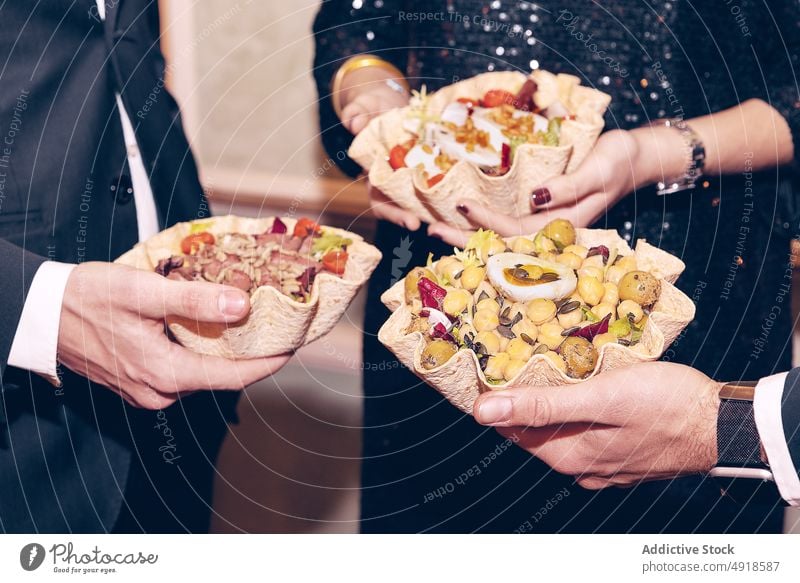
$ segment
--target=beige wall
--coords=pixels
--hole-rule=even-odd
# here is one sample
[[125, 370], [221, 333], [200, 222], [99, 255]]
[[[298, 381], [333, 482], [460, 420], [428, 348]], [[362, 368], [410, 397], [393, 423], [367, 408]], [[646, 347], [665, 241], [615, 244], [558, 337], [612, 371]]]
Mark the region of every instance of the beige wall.
[[173, 88], [185, 112], [185, 122], [197, 156], [205, 173], [229, 176], [245, 174], [252, 176], [275, 175], [279, 178], [304, 177], [312, 174], [321, 164], [322, 155], [317, 138], [316, 89], [311, 76], [313, 53], [312, 24], [319, 0], [295, 0], [288, 2], [209, 0], [166, 0], [164, 22]]

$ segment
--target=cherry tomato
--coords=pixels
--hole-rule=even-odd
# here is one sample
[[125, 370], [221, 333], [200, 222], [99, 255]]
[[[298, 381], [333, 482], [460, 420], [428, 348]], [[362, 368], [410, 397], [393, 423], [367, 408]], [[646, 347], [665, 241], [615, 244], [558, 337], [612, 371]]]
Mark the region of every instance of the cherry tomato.
[[323, 267], [327, 270], [338, 275], [344, 274], [348, 256], [347, 252], [340, 250], [335, 250], [327, 253], [322, 259]]
[[493, 90], [489, 90], [484, 96], [482, 102], [483, 107], [489, 108], [498, 107], [505, 104], [512, 105], [516, 102], [516, 95], [504, 90], [495, 89]]
[[321, 229], [317, 224], [310, 219], [306, 218], [302, 218], [297, 221], [295, 226], [293, 234], [297, 237], [306, 237], [314, 233], [319, 233]]
[[457, 98], [457, 102], [464, 104], [471, 108], [477, 105], [477, 100], [470, 98], [465, 97]]
[[215, 238], [210, 232], [205, 231], [198, 233], [189, 235], [182, 240], [181, 245], [181, 251], [186, 255], [192, 255], [197, 253], [203, 245], [213, 245], [215, 242]]
[[442, 181], [446, 174], [440, 173], [428, 179], [427, 183], [429, 188], [433, 187], [437, 184]]
[[396, 145], [398, 146], [393, 147], [389, 155], [389, 163], [393, 170], [398, 170], [398, 169], [406, 167], [405, 158], [407, 156], [409, 149], [401, 145]]

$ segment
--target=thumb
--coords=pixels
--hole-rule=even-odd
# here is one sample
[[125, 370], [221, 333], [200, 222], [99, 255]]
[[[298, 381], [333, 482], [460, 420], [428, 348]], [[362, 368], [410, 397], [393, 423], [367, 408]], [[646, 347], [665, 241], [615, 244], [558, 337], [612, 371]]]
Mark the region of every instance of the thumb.
[[484, 393], [476, 401], [473, 408], [474, 417], [480, 424], [498, 427], [529, 427], [538, 428], [569, 423], [594, 423], [602, 410], [598, 391], [592, 391], [591, 380], [577, 385], [561, 387], [518, 388]]
[[176, 316], [199, 322], [228, 323], [238, 322], [250, 312], [249, 294], [239, 289], [205, 282], [178, 282], [155, 276], [139, 283], [139, 311], [144, 316], [161, 319], [170, 316]]

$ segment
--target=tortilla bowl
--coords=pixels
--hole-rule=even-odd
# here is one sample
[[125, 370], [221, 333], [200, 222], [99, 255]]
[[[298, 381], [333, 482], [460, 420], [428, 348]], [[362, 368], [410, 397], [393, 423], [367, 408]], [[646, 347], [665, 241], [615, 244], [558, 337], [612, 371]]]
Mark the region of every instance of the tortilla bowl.
[[[456, 163], [438, 184], [429, 188], [420, 168], [406, 168], [393, 170], [387, 159], [393, 146], [409, 141], [414, 136], [403, 125], [413, 106], [392, 110], [373, 119], [353, 141], [348, 154], [368, 172], [370, 183], [399, 205], [426, 222], [442, 221], [459, 228], [468, 229], [472, 226], [455, 208], [460, 199], [469, 199], [507, 215], [519, 216], [530, 212], [530, 196], [533, 189], [547, 179], [574, 170], [590, 152], [604, 127], [603, 117], [610, 101], [610, 96], [592, 88], [581, 86], [579, 77], [536, 70], [531, 75], [539, 87], [534, 97], [537, 107], [544, 109], [558, 101], [574, 113], [575, 119], [564, 119], [561, 128], [561, 144], [557, 147], [533, 144], [519, 146], [509, 172], [502, 176], [489, 176], [475, 166], [462, 160]], [[481, 96], [490, 89], [502, 89], [515, 93], [528, 77], [521, 72], [493, 72], [479, 75], [443, 88], [430, 96], [425, 113], [438, 114], [450, 103], [461, 97]]]
[[[315, 278], [308, 302], [296, 301], [272, 287], [259, 287], [251, 296], [251, 311], [247, 318], [235, 324], [215, 324], [198, 322], [181, 318], [168, 318], [169, 330], [182, 345], [198, 353], [233, 359], [251, 359], [289, 353], [327, 334], [339, 320], [362, 286], [368, 279], [381, 259], [381, 252], [354, 233], [325, 226], [325, 231], [331, 231], [354, 241], [348, 248], [348, 259], [343, 276], [322, 272]], [[181, 253], [180, 243], [192, 230], [192, 225], [202, 224], [205, 229], [216, 236], [231, 233], [260, 234], [270, 228], [276, 218], [249, 218], [233, 216], [224, 216], [176, 224], [135, 247], [117, 259], [117, 263], [153, 272], [159, 261]], [[281, 218], [291, 231], [297, 220]]]
[[[442, 394], [451, 403], [467, 414], [471, 414], [474, 402], [482, 392], [506, 388], [511, 385], [544, 386], [559, 386], [578, 383], [587, 380], [570, 377], [560, 370], [544, 355], [534, 355], [513, 381], [502, 384], [489, 384], [473, 351], [462, 349], [440, 367], [428, 370], [421, 365], [421, 354], [426, 344], [422, 332], [405, 333], [413, 314], [405, 302], [404, 287], [406, 283], [402, 280], [383, 294], [382, 301], [393, 313], [380, 329], [378, 339], [411, 371]], [[673, 285], [685, 268], [684, 262], [640, 239], [634, 251], [614, 230], [577, 229], [577, 244], [589, 247], [604, 245], [619, 252], [623, 256], [635, 253], [639, 269], [649, 272], [661, 281], [661, 290], [659, 298], [654, 305], [638, 343], [630, 347], [619, 344], [606, 344], [600, 348], [596, 367], [587, 379], [608, 370], [640, 362], [657, 360], [694, 318], [695, 306], [691, 299]]]

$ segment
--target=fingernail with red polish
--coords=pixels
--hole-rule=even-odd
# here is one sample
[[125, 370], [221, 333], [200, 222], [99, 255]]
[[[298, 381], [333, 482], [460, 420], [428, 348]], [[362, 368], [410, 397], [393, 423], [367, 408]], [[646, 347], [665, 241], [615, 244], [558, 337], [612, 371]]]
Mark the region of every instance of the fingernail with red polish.
[[552, 200], [551, 194], [548, 188], [538, 188], [532, 192], [532, 201], [535, 206], [540, 206], [544, 205], [548, 203]]
[[457, 208], [458, 212], [459, 212], [464, 215], [468, 215], [469, 213], [469, 209], [466, 205], [462, 204], [458, 204], [456, 208]]
[[511, 418], [513, 406], [511, 399], [506, 397], [492, 397], [486, 399], [479, 407], [477, 412], [476, 419], [479, 423], [486, 425], [500, 425], [508, 422]]

